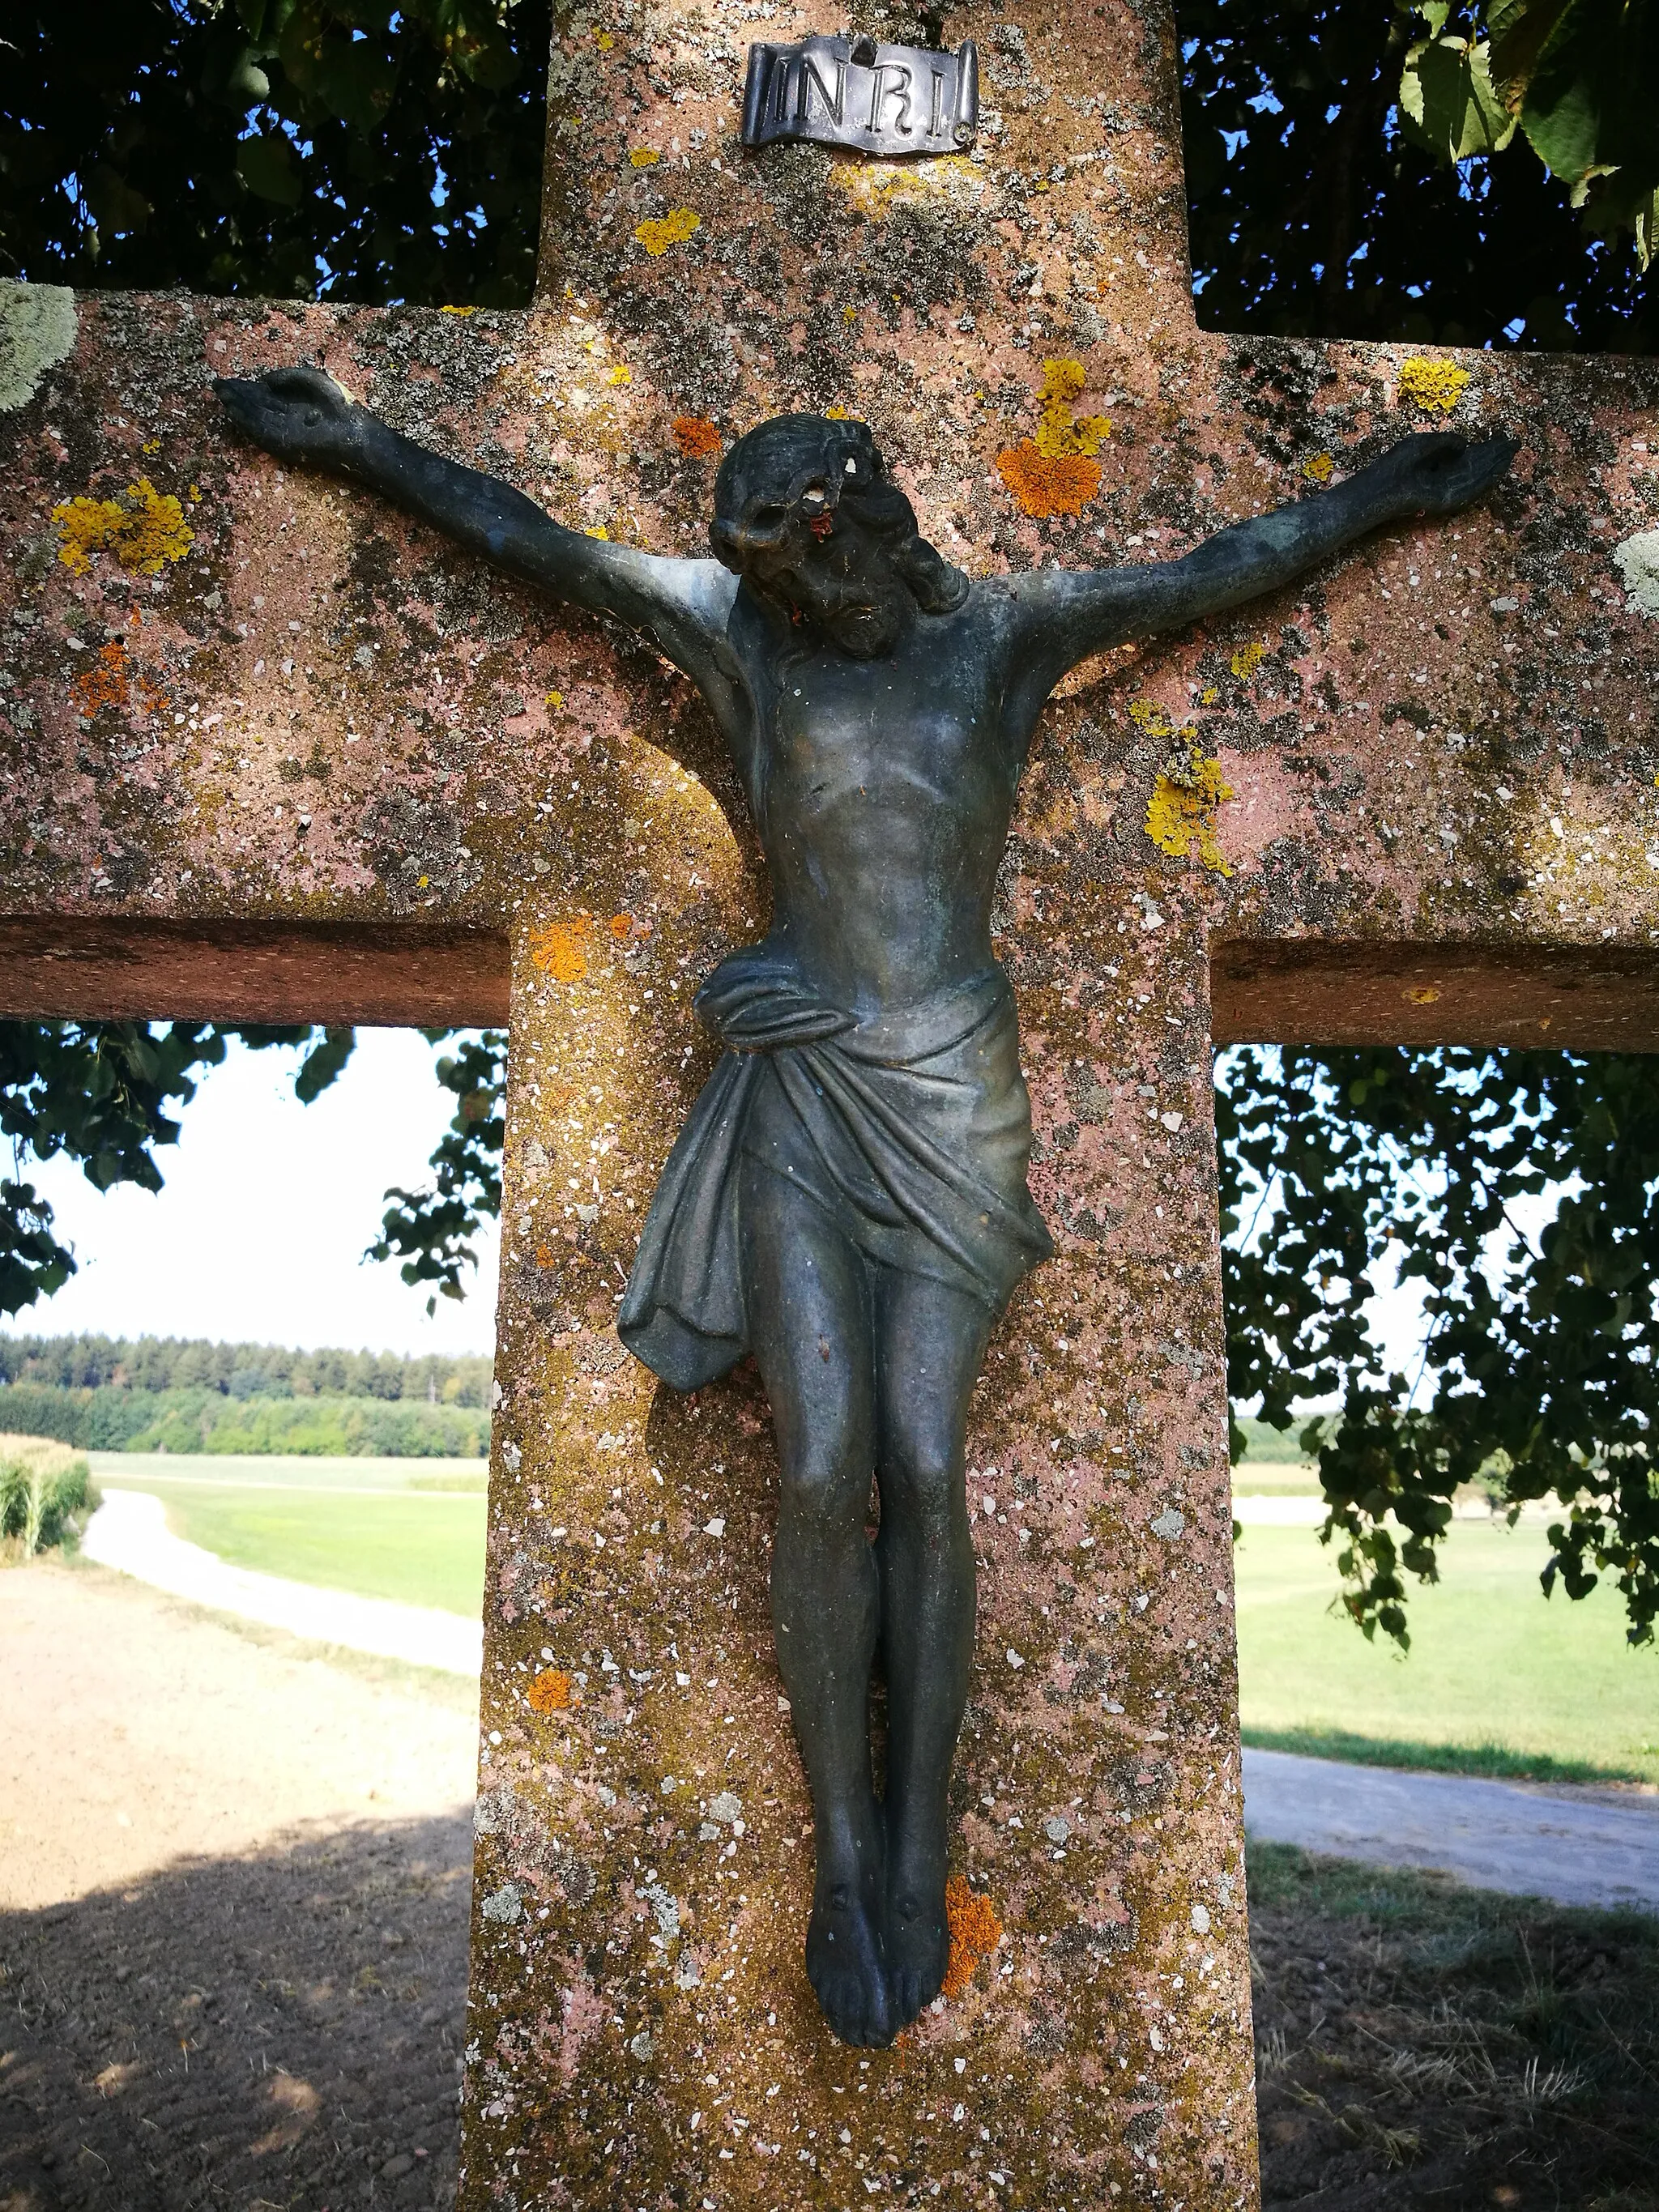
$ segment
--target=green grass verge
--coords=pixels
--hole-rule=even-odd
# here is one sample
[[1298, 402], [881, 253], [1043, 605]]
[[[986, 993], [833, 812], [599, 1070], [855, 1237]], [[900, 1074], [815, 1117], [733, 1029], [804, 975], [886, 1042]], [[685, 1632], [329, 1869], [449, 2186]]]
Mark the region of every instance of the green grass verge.
[[482, 1609], [486, 1504], [482, 1495], [338, 1495], [322, 1490], [261, 1490], [234, 1486], [216, 1487], [146, 1478], [142, 1486], [164, 1499], [169, 1525], [176, 1534], [235, 1565], [319, 1586], [439, 1608], [476, 1620]]
[[1549, 1549], [1540, 1526], [1457, 1522], [1446, 1540], [1438, 1585], [1413, 1586], [1408, 1611], [1413, 1643], [1405, 1656], [1380, 1637], [1369, 1644], [1338, 1608], [1335, 1559], [1310, 1528], [1247, 1528], [1236, 1548], [1242, 1717], [1248, 1741], [1363, 1759], [1364, 1745], [1378, 1746], [1387, 1763], [1577, 1779], [1659, 1781], [1659, 1650], [1629, 1647], [1618, 1593], [1603, 1585], [1581, 1603], [1543, 1597], [1537, 1581]]
[[1247, 1855], [1264, 2212], [1317, 2203], [1323, 2212], [1397, 2212], [1443, 2206], [1450, 2212], [1653, 2212], [1659, 2204], [1659, 1914], [1567, 1908], [1467, 1887], [1445, 1877], [1310, 1855], [1292, 1847], [1251, 1844]]
[[1246, 1725], [1240, 1729], [1243, 1742], [1251, 1747], [1362, 1765], [1532, 1782], [1589, 1784], [1614, 1781], [1644, 1782], [1648, 1775], [1636, 1767], [1615, 1768], [1581, 1759], [1562, 1759], [1491, 1742], [1464, 1744], [1377, 1738], [1336, 1729], [1261, 1729]]

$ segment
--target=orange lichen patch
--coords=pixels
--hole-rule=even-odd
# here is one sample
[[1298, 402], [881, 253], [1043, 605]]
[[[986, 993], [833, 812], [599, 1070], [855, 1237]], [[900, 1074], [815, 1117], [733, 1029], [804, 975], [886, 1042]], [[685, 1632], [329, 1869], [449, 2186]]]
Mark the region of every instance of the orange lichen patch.
[[1425, 356], [1413, 356], [1402, 363], [1398, 376], [1399, 395], [1426, 411], [1452, 412], [1471, 380], [1469, 373], [1449, 362]]
[[1259, 641], [1253, 641], [1237, 648], [1231, 657], [1230, 666], [1234, 676], [1243, 681], [1249, 681], [1266, 656], [1266, 646]]
[[1085, 454], [1046, 457], [1034, 441], [1027, 440], [996, 456], [999, 472], [1022, 513], [1031, 518], [1078, 514], [1098, 490], [1103, 475], [1099, 463]]
[[978, 1965], [994, 1952], [1003, 1935], [1003, 1924], [989, 1896], [972, 1892], [965, 1877], [953, 1875], [947, 1881], [946, 1904], [950, 1944], [949, 1960], [941, 1991], [947, 2000], [957, 2001], [967, 1992]]
[[96, 501], [83, 495], [54, 507], [52, 517], [59, 534], [58, 561], [76, 574], [87, 574], [95, 554], [110, 551], [127, 573], [155, 575], [166, 562], [180, 560], [194, 539], [177, 497], [160, 493], [147, 477], [136, 480], [118, 500]]
[[1322, 451], [1310, 458], [1304, 465], [1302, 473], [1309, 480], [1322, 484], [1329, 483], [1334, 473], [1334, 459], [1331, 453]]
[[587, 945], [591, 925], [586, 916], [578, 916], [568, 921], [550, 924], [531, 934], [529, 948], [532, 964], [556, 982], [568, 983], [579, 981], [586, 974]]
[[1176, 859], [1195, 855], [1205, 868], [1226, 877], [1232, 872], [1216, 836], [1216, 810], [1235, 793], [1222, 780], [1218, 761], [1203, 756], [1195, 742], [1191, 742], [1185, 757], [1175, 757], [1158, 775], [1149, 803], [1145, 827], [1147, 834], [1159, 848]]
[[577, 1703], [572, 1675], [568, 1672], [556, 1668], [544, 1668], [535, 1675], [526, 1693], [527, 1701], [534, 1711], [544, 1715], [569, 1710]]
[[653, 258], [659, 258], [672, 246], [689, 239], [701, 226], [701, 217], [690, 207], [678, 207], [669, 211], [664, 217], [644, 221], [634, 229], [633, 236]]
[[152, 713], [163, 702], [164, 693], [147, 678], [133, 670], [122, 642], [114, 640], [101, 649], [95, 664], [76, 678], [70, 695], [78, 714], [88, 718], [102, 707], [126, 708], [136, 704], [141, 712]]
[[611, 917], [609, 925], [611, 935], [621, 943], [631, 939], [635, 928], [635, 920], [631, 914], [623, 911]]
[[708, 458], [718, 453], [721, 448], [721, 435], [716, 425], [710, 419], [692, 416], [683, 416], [674, 419], [672, 426], [672, 436], [680, 453], [687, 458]]

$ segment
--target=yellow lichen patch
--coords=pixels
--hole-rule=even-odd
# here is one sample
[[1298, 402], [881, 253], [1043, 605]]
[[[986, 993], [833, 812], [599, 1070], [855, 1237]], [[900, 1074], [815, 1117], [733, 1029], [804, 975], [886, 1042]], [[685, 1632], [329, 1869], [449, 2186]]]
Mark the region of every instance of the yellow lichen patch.
[[709, 458], [720, 452], [722, 441], [718, 427], [709, 419], [698, 416], [684, 416], [674, 419], [672, 428], [673, 438], [681, 454], [688, 458]]
[[1419, 1006], [1431, 1005], [1438, 1001], [1443, 994], [1437, 988], [1431, 986], [1407, 987], [1401, 994], [1402, 1000], [1407, 1003]]
[[1447, 361], [1425, 356], [1412, 356], [1401, 364], [1397, 381], [1401, 397], [1424, 410], [1450, 413], [1472, 380], [1468, 372]]
[[1267, 647], [1259, 641], [1252, 641], [1236, 650], [1231, 658], [1230, 665], [1233, 675], [1240, 680], [1248, 682], [1254, 675], [1265, 657]]
[[949, 2001], [957, 2001], [967, 1993], [978, 1965], [994, 1953], [1003, 1935], [1003, 1924], [990, 1897], [973, 1892], [964, 1876], [952, 1875], [947, 1881], [946, 1903], [950, 1948], [942, 1993]]
[[608, 542], [610, 534], [606, 526], [603, 525], [593, 525], [586, 527], [584, 533], [591, 538]]
[[564, 696], [562, 691], [556, 689], [551, 689], [545, 694], [544, 703], [550, 708], [556, 710], [562, 708], [565, 702]]
[[836, 405], [826, 408], [823, 411], [825, 419], [831, 421], [844, 421], [853, 419], [848, 410], [845, 406]]
[[1048, 459], [1096, 454], [1111, 431], [1110, 419], [1103, 416], [1074, 416], [1073, 408], [1086, 383], [1086, 372], [1082, 362], [1065, 356], [1046, 359], [1039, 393], [1042, 410], [1035, 442], [1040, 453]]
[[636, 227], [632, 234], [652, 258], [659, 258], [673, 245], [689, 239], [701, 226], [701, 218], [694, 210], [683, 206], [672, 210], [662, 218], [647, 220]]
[[1073, 408], [1086, 383], [1086, 371], [1082, 362], [1064, 356], [1046, 360], [1039, 388], [1040, 417], [1036, 436], [998, 454], [998, 471], [1023, 513], [1034, 518], [1079, 514], [1098, 490], [1103, 472], [1093, 457], [1112, 428], [1109, 419], [1103, 416], [1077, 416]]
[[1147, 698], [1138, 698], [1131, 702], [1128, 710], [1129, 717], [1144, 733], [1157, 739], [1167, 739], [1176, 734], [1173, 720], [1165, 708]]
[[568, 1711], [578, 1703], [572, 1675], [565, 1670], [550, 1668], [539, 1671], [533, 1679], [526, 1693], [526, 1699], [533, 1711], [545, 1715]]
[[1329, 483], [1334, 473], [1335, 464], [1333, 455], [1325, 450], [1310, 458], [1304, 465], [1302, 472], [1304, 477], [1321, 485]]
[[1158, 775], [1149, 803], [1146, 823], [1146, 833], [1161, 850], [1177, 859], [1195, 855], [1205, 868], [1224, 876], [1232, 873], [1216, 836], [1216, 814], [1219, 805], [1235, 794], [1222, 780], [1218, 761], [1204, 756], [1195, 742], [1190, 742], [1185, 757], [1174, 757]]
[[538, 969], [556, 982], [570, 983], [581, 980], [587, 971], [587, 945], [592, 924], [586, 916], [577, 916], [568, 921], [550, 924], [532, 933], [529, 943], [530, 958]]
[[614, 48], [615, 41], [613, 35], [607, 31], [600, 31], [594, 33], [595, 41], [601, 52], [609, 52]]
[[1097, 461], [1085, 455], [1046, 457], [1033, 441], [1027, 440], [996, 456], [999, 472], [1022, 513], [1032, 518], [1078, 514], [1098, 490], [1103, 472]]
[[618, 363], [613, 366], [607, 374], [607, 383], [613, 386], [625, 386], [632, 381], [632, 371], [625, 365]]
[[639, 146], [630, 149], [628, 157], [631, 165], [638, 169], [653, 165], [661, 159], [659, 149], [647, 146]]
[[464, 318], [471, 317], [477, 313], [476, 306], [469, 305], [465, 306], [446, 305], [440, 307], [440, 312], [446, 314]]
[[94, 554], [110, 551], [127, 573], [155, 575], [166, 562], [180, 560], [194, 538], [177, 497], [160, 493], [147, 477], [139, 478], [117, 500], [96, 501], [83, 495], [54, 507], [52, 518], [59, 533], [59, 562], [76, 574], [88, 574]]
[[985, 177], [973, 162], [962, 156], [949, 155], [886, 168], [857, 158], [832, 161], [830, 179], [862, 215], [879, 220], [895, 206], [945, 202], [965, 207], [976, 204], [985, 192]]

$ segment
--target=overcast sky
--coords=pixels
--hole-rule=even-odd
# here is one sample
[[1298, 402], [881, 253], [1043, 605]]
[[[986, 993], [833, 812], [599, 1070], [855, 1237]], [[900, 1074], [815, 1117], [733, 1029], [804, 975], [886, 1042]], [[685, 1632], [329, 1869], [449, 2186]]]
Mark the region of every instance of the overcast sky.
[[362, 1254], [378, 1229], [386, 1186], [416, 1188], [455, 1102], [432, 1078], [434, 1050], [414, 1030], [366, 1030], [337, 1085], [307, 1108], [292, 1095], [298, 1053], [230, 1048], [224, 1065], [204, 1074], [197, 1097], [183, 1112], [180, 1143], [157, 1154], [167, 1187], [157, 1195], [128, 1186], [99, 1194], [73, 1165], [27, 1161], [23, 1173], [53, 1206], [59, 1237], [74, 1247], [80, 1270], [58, 1295], [0, 1323], [11, 1334], [144, 1335], [447, 1353], [492, 1352], [498, 1241], [494, 1223], [478, 1246], [480, 1267], [464, 1304], [441, 1299], [434, 1319], [425, 1316], [426, 1291], [404, 1286], [395, 1265], [362, 1264]]

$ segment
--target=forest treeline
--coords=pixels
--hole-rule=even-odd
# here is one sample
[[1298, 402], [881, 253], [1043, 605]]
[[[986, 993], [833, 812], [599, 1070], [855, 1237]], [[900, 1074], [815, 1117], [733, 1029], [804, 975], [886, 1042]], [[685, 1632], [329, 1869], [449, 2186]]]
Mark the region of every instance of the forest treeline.
[[[276, 1346], [149, 1337], [134, 1340], [79, 1334], [0, 1336], [0, 1385], [29, 1384], [77, 1392], [109, 1389], [149, 1394], [180, 1391], [213, 1393], [233, 1400], [337, 1398], [410, 1401], [466, 1409], [488, 1407], [493, 1365], [489, 1356], [416, 1356], [340, 1349], [297, 1350]], [[0, 1427], [18, 1425], [7, 1419]]]

